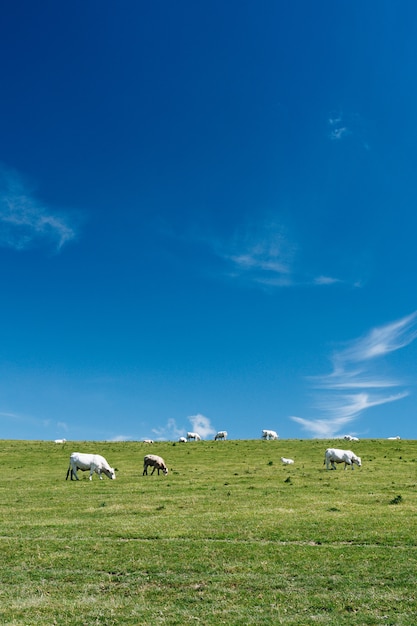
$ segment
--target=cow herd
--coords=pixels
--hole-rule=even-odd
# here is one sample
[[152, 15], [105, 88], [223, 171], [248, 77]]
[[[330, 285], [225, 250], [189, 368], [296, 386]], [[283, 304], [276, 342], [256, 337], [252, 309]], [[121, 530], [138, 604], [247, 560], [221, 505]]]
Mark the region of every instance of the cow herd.
[[[80, 480], [76, 471], [89, 471], [89, 479], [91, 482], [94, 472], [98, 475], [101, 481], [104, 475], [113, 480], [116, 479], [116, 470], [112, 468], [104, 457], [98, 454], [90, 454], [77, 452], [73, 452], [70, 457], [66, 478], [70, 477], [71, 480]], [[344, 464], [345, 471], [349, 465], [353, 471], [355, 465], [362, 467], [361, 458], [351, 451], [337, 448], [329, 448], [325, 450], [324, 463], [327, 470], [336, 470], [336, 464]], [[146, 454], [144, 460], [143, 475], [147, 475], [149, 466], [152, 468], [151, 476], [157, 470], [158, 476], [161, 470], [164, 475], [168, 475], [168, 468], [163, 458], [157, 455], [151, 454]], [[189, 432], [186, 437], [180, 437], [179, 442], [184, 443], [188, 441], [200, 441], [202, 437], [197, 433]], [[267, 430], [262, 430], [262, 439], [268, 440], [278, 439], [278, 435], [275, 431]], [[214, 438], [214, 440], [226, 440], [227, 436], [227, 431], [219, 431]], [[281, 457], [281, 461], [283, 465], [289, 465], [294, 464], [294, 460], [290, 458]], [[345, 434], [344, 439], [348, 441], [356, 442], [360, 439]], [[143, 443], [154, 443], [152, 440], [146, 439]], [[390, 437], [391, 440], [399, 440], [401, 437]], [[59, 440], [59, 444], [66, 441]]]

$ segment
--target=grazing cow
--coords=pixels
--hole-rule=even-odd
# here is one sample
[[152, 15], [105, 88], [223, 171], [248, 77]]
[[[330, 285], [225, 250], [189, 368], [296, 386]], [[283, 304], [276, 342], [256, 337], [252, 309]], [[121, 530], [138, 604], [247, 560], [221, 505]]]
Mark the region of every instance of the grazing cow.
[[182, 437], [179, 438], [179, 442], [182, 443], [186, 443], [187, 441], [187, 439], [186, 438], [182, 436]]
[[62, 444], [66, 443], [66, 439], [58, 439], [54, 440], [55, 444]]
[[289, 458], [281, 457], [281, 461], [282, 463], [287, 465], [294, 464], [294, 460]]
[[262, 439], [269, 440], [274, 440], [278, 439], [278, 435], [275, 431], [264, 429], [266, 430], [262, 430]]
[[96, 472], [102, 481], [102, 474], [104, 474], [110, 479], [116, 479], [115, 470], [111, 467], [103, 456], [96, 454], [90, 454], [74, 452], [75, 453], [71, 453], [69, 467], [67, 472], [66, 481], [71, 473], [71, 479], [72, 481], [74, 476], [76, 480], [79, 480], [77, 473], [78, 469], [82, 471], [90, 471], [89, 479], [91, 482], [93, 473]]
[[360, 457], [356, 456], [352, 451], [332, 448], [328, 448], [330, 449], [326, 449], [324, 463], [326, 464], [326, 468], [329, 469], [329, 464], [331, 465], [331, 469], [336, 470], [335, 463], [345, 463], [344, 469], [346, 470], [347, 466], [350, 465], [353, 471], [355, 464], [361, 467], [361, 461]]
[[190, 441], [188, 440], [200, 441], [201, 439], [200, 435], [197, 433], [192, 432], [188, 432], [187, 435], [187, 440]]
[[154, 440], [150, 439], [144, 439], [144, 441], [143, 442], [147, 444], [153, 444], [154, 442]]
[[143, 475], [147, 475], [147, 471], [148, 467], [153, 467], [151, 474], [152, 476], [155, 471], [157, 468], [159, 474], [161, 469], [166, 476], [168, 473], [168, 469], [162, 457], [155, 455], [146, 455], [144, 458], [144, 464]]
[[218, 440], [223, 439], [221, 440], [226, 440], [228, 434], [227, 431], [220, 431], [215, 435], [214, 440]]
[[391, 440], [399, 440], [401, 439], [400, 436], [396, 436], [394, 437], [389, 437], [386, 439]]

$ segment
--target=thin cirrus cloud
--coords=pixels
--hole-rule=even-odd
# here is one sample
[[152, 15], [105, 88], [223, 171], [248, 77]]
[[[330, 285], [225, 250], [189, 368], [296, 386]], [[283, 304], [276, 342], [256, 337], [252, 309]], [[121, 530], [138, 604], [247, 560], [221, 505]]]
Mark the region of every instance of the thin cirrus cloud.
[[263, 225], [251, 228], [245, 233], [236, 233], [233, 239], [227, 247], [218, 247], [217, 252], [226, 262], [229, 266], [229, 274], [235, 278], [239, 277], [260, 284], [283, 286], [292, 283], [292, 264], [295, 252], [294, 246], [289, 241], [282, 229], [275, 224]]
[[[318, 437], [333, 437], [369, 408], [397, 401], [409, 395], [409, 391], [405, 388], [406, 382], [400, 379], [381, 375], [374, 371], [376, 363], [381, 359], [413, 342], [417, 336], [417, 311], [394, 322], [370, 330], [366, 335], [351, 342], [345, 347], [331, 355], [333, 368], [330, 374], [312, 379], [313, 387], [319, 389], [315, 407], [324, 416], [318, 419], [309, 419], [293, 416], [290, 418], [301, 425], [303, 429]], [[388, 393], [388, 390], [397, 387], [398, 393]]]
[[295, 272], [295, 266], [300, 247], [292, 241], [283, 227], [274, 222], [253, 225], [245, 231], [236, 232], [234, 236], [228, 243], [216, 244], [214, 248], [216, 255], [225, 262], [229, 278], [266, 287], [288, 287], [298, 285], [305, 285], [322, 286], [333, 285], [342, 281], [331, 276], [323, 275], [314, 278]]
[[16, 173], [1, 167], [0, 172], [0, 246], [20, 250], [48, 245], [59, 251], [63, 245], [75, 238], [76, 234], [67, 217], [52, 210], [37, 199]]
[[328, 136], [331, 141], [343, 141], [350, 137], [358, 141], [361, 146], [367, 150], [370, 150], [370, 146], [367, 140], [367, 133], [365, 125], [361, 117], [357, 114], [345, 114], [341, 113], [337, 114], [334, 113], [329, 115], [327, 120], [328, 132]]

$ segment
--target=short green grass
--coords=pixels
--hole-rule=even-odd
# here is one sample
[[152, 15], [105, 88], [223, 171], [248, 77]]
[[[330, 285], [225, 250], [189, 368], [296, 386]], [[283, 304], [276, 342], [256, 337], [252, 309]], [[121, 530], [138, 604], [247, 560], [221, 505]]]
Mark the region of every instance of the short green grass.
[[[417, 535], [417, 441], [364, 440], [351, 446], [362, 458], [362, 469], [327, 471], [323, 465], [324, 449], [336, 442], [323, 440], [241, 441], [183, 443], [162, 442], [151, 446], [138, 442], [116, 443], [81, 442], [58, 445], [51, 442], [0, 441], [0, 623], [7, 625], [55, 625], [88, 626], [178, 624], [229, 625], [274, 624], [297, 625], [416, 625]], [[80, 482], [65, 481], [70, 453], [75, 450], [101, 453], [118, 469], [116, 482], [80, 473]], [[150, 452], [163, 456], [169, 468], [169, 476], [142, 476], [143, 455]], [[282, 466], [280, 456], [295, 458], [294, 466]]]

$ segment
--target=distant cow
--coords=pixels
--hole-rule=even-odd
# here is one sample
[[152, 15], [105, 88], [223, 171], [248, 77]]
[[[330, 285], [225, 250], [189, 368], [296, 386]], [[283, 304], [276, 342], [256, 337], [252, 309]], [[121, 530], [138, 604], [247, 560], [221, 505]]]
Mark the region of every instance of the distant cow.
[[143, 442], [147, 444], [153, 444], [154, 442], [154, 440], [150, 439], [144, 439]]
[[386, 439], [391, 440], [399, 440], [401, 439], [400, 436], [396, 436], [394, 437], [389, 437]]
[[82, 471], [90, 471], [89, 480], [92, 480], [92, 476], [94, 472], [98, 474], [99, 477], [102, 481], [102, 474], [104, 474], [110, 479], [116, 479], [115, 470], [111, 467], [103, 456], [96, 454], [89, 454], [75, 452], [71, 454], [69, 466], [66, 477], [66, 481], [71, 474], [71, 479], [72, 481], [74, 476], [76, 480], [79, 480], [77, 473], [78, 469]]
[[281, 457], [281, 461], [282, 463], [287, 465], [294, 464], [294, 460], [289, 458]]
[[269, 440], [274, 440], [278, 439], [278, 435], [275, 431], [271, 430], [264, 429], [263, 431], [262, 429], [262, 439]]
[[227, 431], [220, 431], [215, 435], [214, 440], [219, 440], [221, 439], [226, 440], [228, 434]]
[[53, 441], [57, 444], [62, 444], [66, 443], [66, 439], [57, 439]]
[[344, 435], [344, 437], [343, 437], [346, 441], [357, 442], [360, 440], [357, 437], [349, 435]]
[[148, 467], [153, 467], [151, 474], [152, 476], [155, 471], [157, 468], [159, 474], [161, 469], [166, 476], [168, 473], [168, 469], [162, 457], [155, 455], [146, 455], [144, 458], [144, 464], [143, 475], [148, 474]]
[[182, 436], [182, 437], [179, 438], [179, 442], [182, 443], [186, 443], [187, 441], [187, 439], [186, 438]]
[[187, 435], [187, 440], [189, 440], [200, 441], [201, 439], [200, 435], [197, 433], [192, 432], [188, 432]]
[[[353, 471], [355, 464], [361, 467], [361, 461], [360, 457], [356, 456], [352, 451], [332, 448], [328, 448], [330, 449], [326, 449], [324, 463], [326, 464], [326, 468], [336, 470], [335, 463], [345, 463], [344, 469], [346, 470], [347, 466], [350, 465]], [[331, 468], [328, 466], [331, 465]]]

